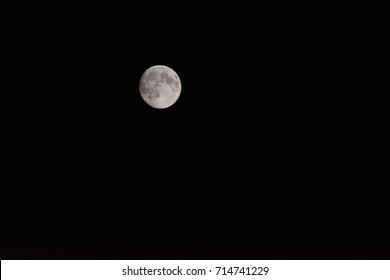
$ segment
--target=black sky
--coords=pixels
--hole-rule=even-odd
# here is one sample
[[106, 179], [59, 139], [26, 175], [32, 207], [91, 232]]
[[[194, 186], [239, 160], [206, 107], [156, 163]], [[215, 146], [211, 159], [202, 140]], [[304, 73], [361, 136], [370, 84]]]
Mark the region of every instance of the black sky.
[[[129, 18], [114, 14], [47, 21], [14, 19], [4, 24], [0, 36], [0, 99], [2, 224], [1, 258], [101, 258], [147, 259], [152, 258], [237, 258], [278, 259], [301, 258], [365, 259], [388, 258], [389, 246], [385, 221], [388, 216], [387, 191], [390, 70], [390, 22], [377, 17], [292, 17], [253, 15], [248, 13], [201, 15], [170, 19], [159, 16], [146, 20], [134, 10]], [[138, 82], [144, 70], [158, 64], [167, 65], [178, 73], [182, 82], [182, 95], [175, 105], [165, 110], [157, 110], [147, 106], [138, 93]]]

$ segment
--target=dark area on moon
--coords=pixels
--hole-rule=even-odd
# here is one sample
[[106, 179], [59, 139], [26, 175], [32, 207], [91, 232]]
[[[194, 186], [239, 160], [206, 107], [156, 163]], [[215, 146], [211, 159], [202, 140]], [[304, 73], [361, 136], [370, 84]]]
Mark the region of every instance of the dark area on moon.
[[[390, 65], [390, 23], [388, 18], [338, 15], [291, 16], [250, 14], [252, 9], [236, 6], [233, 10], [207, 14], [208, 9], [194, 15], [182, 6], [184, 17], [165, 18], [164, 8], [158, 10], [160, 15], [139, 18], [142, 10], [126, 10], [126, 15], [104, 13], [97, 19], [92, 14], [47, 20], [15, 18], [6, 22], [0, 32], [0, 148], [1, 226], [0, 257], [18, 259], [32, 258], [109, 259], [211, 258], [255, 259], [376, 259], [389, 257], [388, 200], [388, 173]], [[161, 111], [145, 105], [139, 93], [139, 81], [143, 72], [152, 65], [166, 65], [177, 71], [183, 86], [181, 96], [172, 107]]]

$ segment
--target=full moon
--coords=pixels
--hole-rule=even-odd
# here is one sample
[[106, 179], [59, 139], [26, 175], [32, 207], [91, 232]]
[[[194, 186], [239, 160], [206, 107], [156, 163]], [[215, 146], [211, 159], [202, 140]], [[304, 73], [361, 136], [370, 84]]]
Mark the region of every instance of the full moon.
[[179, 77], [176, 72], [172, 69], [166, 66], [161, 65], [157, 65], [149, 68], [144, 72], [140, 80], [139, 85], [139, 90], [142, 97], [145, 102], [150, 106], [154, 108], [161, 109], [169, 107], [175, 103], [178, 99], [180, 95], [181, 91], [181, 82]]

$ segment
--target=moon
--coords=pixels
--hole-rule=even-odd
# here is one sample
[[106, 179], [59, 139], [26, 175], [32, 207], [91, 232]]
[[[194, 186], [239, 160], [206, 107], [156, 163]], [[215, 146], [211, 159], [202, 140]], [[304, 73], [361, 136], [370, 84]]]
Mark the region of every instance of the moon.
[[167, 108], [173, 105], [178, 99], [181, 93], [182, 88], [180, 79], [176, 72], [172, 69], [166, 66], [161, 65], [157, 65], [149, 68], [145, 71], [141, 77], [139, 84], [139, 89], [141, 96], [146, 103], [150, 106], [154, 108], [161, 109]]

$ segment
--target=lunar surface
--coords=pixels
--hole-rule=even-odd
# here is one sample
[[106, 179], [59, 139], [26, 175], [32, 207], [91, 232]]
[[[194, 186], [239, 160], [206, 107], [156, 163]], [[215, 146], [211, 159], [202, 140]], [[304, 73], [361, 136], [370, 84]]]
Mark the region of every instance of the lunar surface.
[[161, 109], [169, 107], [175, 103], [178, 99], [180, 95], [181, 91], [181, 82], [179, 77], [176, 72], [172, 69], [166, 66], [161, 65], [157, 65], [149, 68], [144, 72], [141, 78], [139, 83], [139, 87], [140, 93], [144, 101], [149, 105], [154, 108]]

